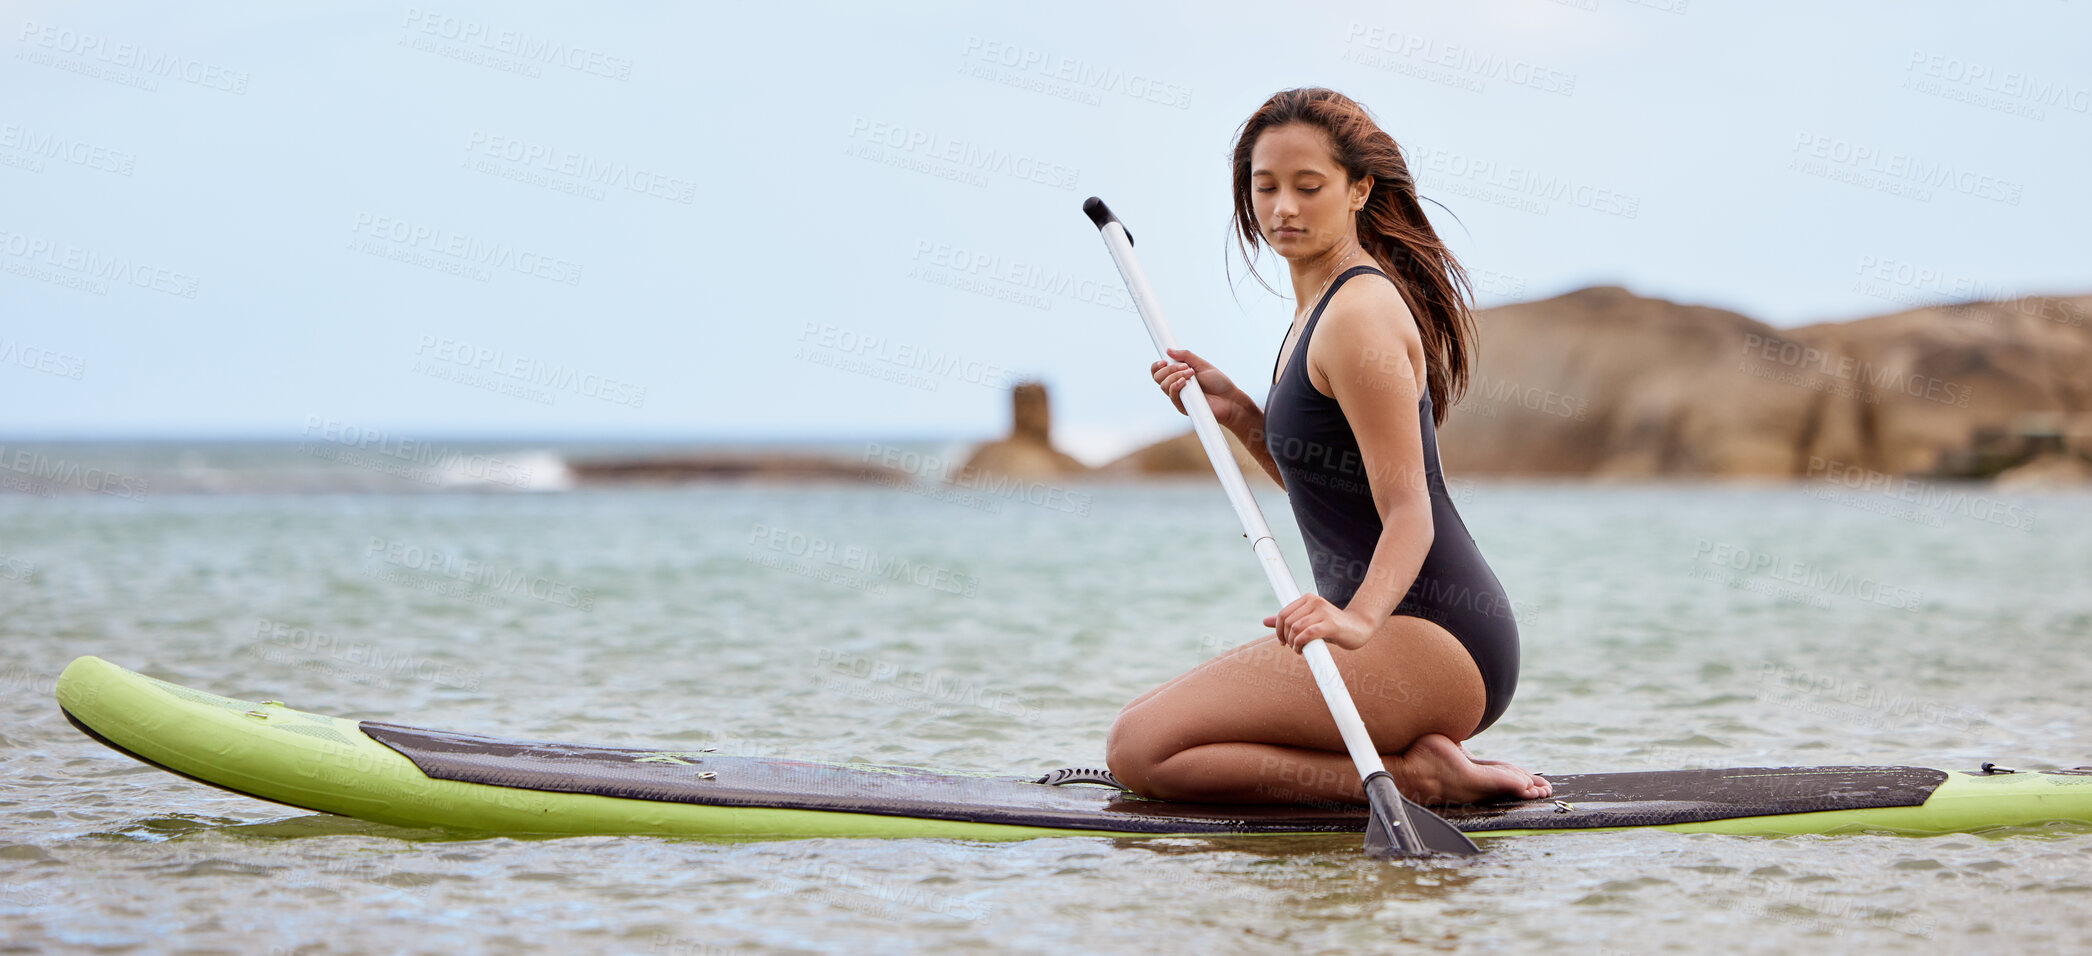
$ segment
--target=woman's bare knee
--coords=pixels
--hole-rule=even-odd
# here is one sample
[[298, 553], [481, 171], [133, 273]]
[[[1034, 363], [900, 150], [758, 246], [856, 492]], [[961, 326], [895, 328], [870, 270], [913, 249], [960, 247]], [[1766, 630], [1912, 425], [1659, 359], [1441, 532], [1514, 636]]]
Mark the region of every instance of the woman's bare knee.
[[1151, 796], [1151, 783], [1152, 771], [1165, 755], [1155, 754], [1153, 743], [1133, 715], [1135, 709], [1130, 705], [1121, 711], [1107, 733], [1105, 758], [1108, 769], [1127, 788], [1145, 796]]

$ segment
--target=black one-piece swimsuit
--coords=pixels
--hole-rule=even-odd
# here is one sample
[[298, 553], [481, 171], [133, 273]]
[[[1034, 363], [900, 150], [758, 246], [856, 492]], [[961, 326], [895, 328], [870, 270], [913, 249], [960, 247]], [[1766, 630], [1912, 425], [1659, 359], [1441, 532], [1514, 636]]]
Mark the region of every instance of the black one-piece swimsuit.
[[[1308, 550], [1318, 594], [1339, 607], [1347, 605], [1363, 581], [1383, 528], [1356, 438], [1336, 399], [1317, 390], [1310, 381], [1305, 357], [1319, 317], [1337, 291], [1353, 275], [1382, 270], [1362, 265], [1346, 270], [1330, 284], [1301, 333], [1281, 378], [1275, 360], [1274, 381], [1265, 405], [1266, 447], [1277, 465]], [[1435, 538], [1415, 580], [1393, 614], [1421, 617], [1442, 626], [1463, 645], [1480, 670], [1486, 693], [1485, 712], [1474, 734], [1490, 726], [1505, 712], [1515, 689], [1519, 662], [1518, 631], [1507, 596], [1464, 525], [1446, 491], [1440, 465], [1429, 391], [1419, 401], [1422, 444]]]

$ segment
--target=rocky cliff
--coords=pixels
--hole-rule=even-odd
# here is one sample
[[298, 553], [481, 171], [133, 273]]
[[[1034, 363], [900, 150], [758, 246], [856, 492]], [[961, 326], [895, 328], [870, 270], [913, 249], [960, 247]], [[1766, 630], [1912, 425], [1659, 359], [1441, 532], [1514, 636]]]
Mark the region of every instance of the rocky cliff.
[[1808, 475], [1828, 467], [1855, 467], [1891, 474], [1931, 473], [1984, 429], [2014, 431], [2026, 428], [2030, 412], [2063, 423], [2082, 421], [2092, 407], [2092, 298], [2044, 298], [1921, 309], [1845, 322], [1778, 329], [1737, 313], [1637, 296], [1619, 287], [1599, 287], [1477, 313], [1481, 358], [1468, 390], [1442, 429], [1442, 457], [1448, 470], [1469, 474], [1619, 477], [1677, 475]]

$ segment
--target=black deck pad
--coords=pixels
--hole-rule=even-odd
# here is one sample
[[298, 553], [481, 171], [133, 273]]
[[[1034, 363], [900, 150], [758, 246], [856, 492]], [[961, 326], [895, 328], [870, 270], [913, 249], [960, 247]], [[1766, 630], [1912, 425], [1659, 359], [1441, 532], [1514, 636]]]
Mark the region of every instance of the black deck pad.
[[[431, 779], [666, 802], [876, 814], [1040, 827], [1160, 833], [1363, 832], [1367, 818], [1364, 806], [1236, 805], [1154, 801], [1102, 786], [1043, 786], [1026, 777], [957, 774], [912, 768], [843, 765], [685, 751], [654, 751], [503, 739], [366, 721], [359, 726], [367, 735], [404, 755]], [[1922, 805], [1947, 774], [1925, 767], [1756, 768], [1550, 775], [1556, 791], [1552, 800], [1433, 807], [1464, 831], [1649, 826], [1779, 814]]]

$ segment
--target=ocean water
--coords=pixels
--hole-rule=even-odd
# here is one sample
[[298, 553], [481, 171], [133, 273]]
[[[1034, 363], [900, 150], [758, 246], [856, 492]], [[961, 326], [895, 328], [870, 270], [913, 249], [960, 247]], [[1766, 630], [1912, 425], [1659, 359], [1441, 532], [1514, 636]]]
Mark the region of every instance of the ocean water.
[[[321, 712], [505, 736], [1014, 773], [1101, 762], [1103, 734], [1124, 701], [1261, 630], [1271, 599], [1222, 495], [1208, 482], [1072, 486], [1026, 497], [838, 484], [604, 490], [305, 494], [80, 493], [0, 495], [0, 951], [130, 953], [713, 953], [1550, 951], [1580, 953], [2080, 950], [2092, 924], [2092, 827], [2068, 824], [1929, 838], [1860, 834], [1773, 839], [1628, 831], [1501, 839], [1472, 863], [1391, 864], [1363, 859], [1355, 837], [1130, 840], [1076, 837], [1015, 842], [816, 840], [729, 844], [657, 837], [518, 839], [396, 829], [267, 804], [191, 783], [104, 749], [65, 723], [50, 682], [72, 657], [91, 653], [174, 682]], [[2092, 697], [2092, 497], [1934, 485], [1890, 499], [1834, 486], [1458, 484], [1459, 508], [1511, 594], [1524, 639], [1524, 674], [1510, 714], [1471, 748], [1545, 772], [1857, 763], [2050, 768], [2092, 764], [2085, 702]], [[1267, 492], [1264, 508], [1300, 571], [1306, 567], [1282, 496]], [[871, 555], [901, 559], [899, 576], [869, 572]]]

